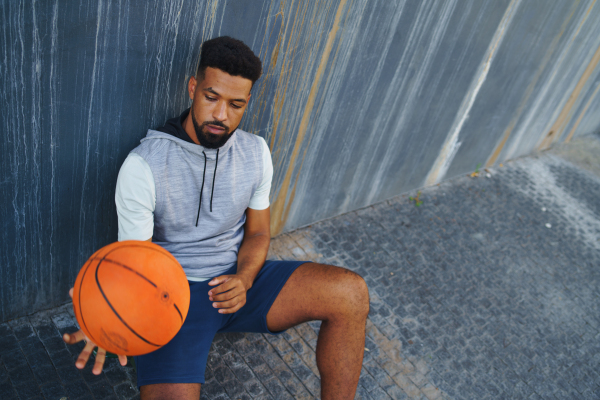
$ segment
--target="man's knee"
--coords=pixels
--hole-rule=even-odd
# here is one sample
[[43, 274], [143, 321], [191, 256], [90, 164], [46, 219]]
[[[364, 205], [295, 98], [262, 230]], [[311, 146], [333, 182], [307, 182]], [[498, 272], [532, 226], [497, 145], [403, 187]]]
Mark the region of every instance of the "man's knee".
[[[345, 268], [330, 265], [314, 263], [305, 263], [294, 272], [278, 296], [267, 316], [267, 322], [270, 328], [286, 329], [294, 321], [302, 322], [312, 320], [323, 320], [342, 319], [346, 321], [365, 321], [369, 311], [369, 293], [366, 282], [361, 276]], [[285, 324], [279, 325], [274, 321], [285, 320]], [[298, 315], [293, 316], [295, 310]]]
[[370, 306], [369, 296], [369, 292], [368, 287], [364, 279], [359, 275], [353, 272], [354, 277], [352, 284], [352, 300], [355, 308], [358, 315], [366, 319], [368, 315]]
[[359, 319], [366, 319], [369, 312], [369, 293], [367, 285], [364, 279], [359, 275], [347, 269], [342, 269], [342, 273], [337, 282], [339, 294], [343, 301], [341, 302], [339, 311]]

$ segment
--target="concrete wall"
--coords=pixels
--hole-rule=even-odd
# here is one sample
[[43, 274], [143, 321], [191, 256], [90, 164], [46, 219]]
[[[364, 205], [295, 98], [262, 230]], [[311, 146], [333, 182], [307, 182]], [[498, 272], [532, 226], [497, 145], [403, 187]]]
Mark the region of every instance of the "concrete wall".
[[1, 162], [0, 321], [63, 303], [81, 265], [94, 250], [117, 239], [113, 188], [120, 164], [149, 128], [156, 127], [190, 105], [185, 92], [186, 81], [195, 70], [199, 47], [203, 40], [226, 34], [244, 40], [264, 60], [264, 75], [257, 84], [242, 127], [266, 138], [272, 149], [275, 171], [272, 198], [272, 227], [275, 234], [383, 200], [400, 193], [474, 170], [478, 164], [488, 166], [600, 129], [600, 5], [594, 0], [574, 1], [492, 0], [488, 1], [312, 0], [193, 1], [175, 0], [144, 1], [140, 0], [22, 1], [2, 0], [0, 11], [0, 129]]

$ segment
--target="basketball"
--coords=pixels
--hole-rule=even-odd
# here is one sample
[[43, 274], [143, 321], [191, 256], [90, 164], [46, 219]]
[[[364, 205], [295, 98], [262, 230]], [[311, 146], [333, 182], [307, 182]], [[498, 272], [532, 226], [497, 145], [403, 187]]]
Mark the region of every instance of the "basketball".
[[180, 264], [168, 251], [153, 243], [144, 241], [122, 241], [105, 246], [92, 255], [79, 272], [73, 289], [73, 304], [75, 315], [80, 327], [90, 340], [109, 352], [131, 356], [149, 353], [168, 343], [180, 329], [188, 313], [190, 298], [189, 285], [185, 274]]

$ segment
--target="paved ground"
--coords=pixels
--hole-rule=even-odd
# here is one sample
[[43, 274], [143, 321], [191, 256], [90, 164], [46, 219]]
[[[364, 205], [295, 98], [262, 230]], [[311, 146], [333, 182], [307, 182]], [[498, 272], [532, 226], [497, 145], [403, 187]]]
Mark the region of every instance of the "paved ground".
[[[371, 303], [365, 356], [357, 399], [600, 399], [600, 136], [595, 135], [533, 157], [524, 158], [483, 173], [480, 177], [461, 177], [421, 191], [419, 208], [408, 198], [415, 192], [280, 236], [272, 242], [271, 257], [309, 259], [345, 266], [363, 275], [370, 286]], [[135, 374], [130, 366], [124, 368], [111, 361], [103, 375], [93, 376], [88, 368], [80, 372], [72, 364], [78, 349], [65, 347], [59, 334], [76, 329], [71, 306], [67, 306], [0, 324], [0, 399], [93, 399], [138, 398]], [[315, 349], [319, 324], [310, 322], [277, 337], [254, 334], [221, 334], [213, 342], [202, 399], [297, 398], [319, 397], [319, 377], [315, 364]]]

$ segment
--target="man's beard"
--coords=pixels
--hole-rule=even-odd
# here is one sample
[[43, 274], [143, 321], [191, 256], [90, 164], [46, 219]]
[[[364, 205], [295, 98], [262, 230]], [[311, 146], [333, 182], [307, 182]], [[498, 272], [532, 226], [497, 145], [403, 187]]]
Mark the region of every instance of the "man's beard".
[[[211, 121], [203, 122], [200, 126], [197, 122], [194, 116], [193, 110], [190, 110], [190, 112], [196, 135], [200, 145], [206, 148], [214, 149], [219, 148], [225, 144], [229, 139], [235, 131], [235, 129], [229, 134], [229, 129], [226, 125], [219, 121]], [[205, 132], [204, 129], [208, 125], [212, 125], [221, 127], [226, 130], [221, 134], [213, 134], [209, 132]]]

